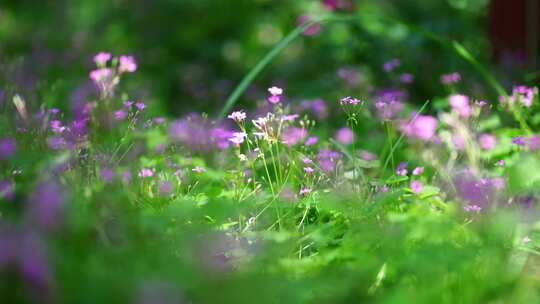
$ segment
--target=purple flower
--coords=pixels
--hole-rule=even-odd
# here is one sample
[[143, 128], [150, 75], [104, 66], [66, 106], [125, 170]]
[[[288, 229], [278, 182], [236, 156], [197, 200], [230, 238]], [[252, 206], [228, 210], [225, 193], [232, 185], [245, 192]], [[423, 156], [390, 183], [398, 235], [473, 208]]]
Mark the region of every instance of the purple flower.
[[101, 168], [100, 175], [101, 180], [106, 183], [111, 183], [114, 178], [115, 174], [114, 173], [111, 169], [104, 167], [105, 168]]
[[311, 167], [304, 167], [303, 169], [306, 174], [310, 174], [314, 172], [314, 169]]
[[318, 164], [322, 171], [329, 173], [335, 170], [336, 166], [338, 162], [341, 158], [341, 154], [338, 152], [323, 148], [323, 149], [319, 150], [317, 157]]
[[127, 113], [123, 110], [119, 110], [114, 112], [114, 118], [119, 121], [120, 121], [124, 120], [127, 116]]
[[540, 136], [536, 135], [533, 135], [529, 137], [527, 143], [527, 148], [531, 151], [536, 151], [540, 149]]
[[495, 136], [490, 134], [481, 134], [479, 138], [479, 143], [480, 147], [484, 150], [491, 150], [495, 148], [497, 144], [497, 140]]
[[136, 71], [137, 67], [137, 66], [136, 62], [133, 56], [120, 55], [119, 60], [119, 68], [118, 68], [120, 73], [126, 72], [131, 73]]
[[234, 144], [238, 146], [238, 145], [242, 144], [247, 136], [247, 134], [243, 132], [234, 132], [229, 140], [230, 141]]
[[524, 146], [526, 145], [526, 141], [524, 137], [520, 136], [515, 136], [517, 137], [513, 137], [511, 141], [513, 145], [514, 144], [520, 146]]
[[459, 116], [464, 117], [468, 117], [472, 115], [472, 108], [471, 108], [469, 103], [470, 101], [468, 96], [456, 94], [457, 95], [451, 95], [449, 98], [449, 103], [453, 111], [459, 114]]
[[7, 180], [0, 180], [0, 200], [4, 200], [11, 201], [13, 200], [15, 196], [14, 185], [11, 181]]
[[282, 131], [281, 138], [282, 142], [286, 145], [291, 146], [295, 145], [300, 142], [307, 136], [307, 132], [306, 130], [302, 128], [292, 127], [288, 127]]
[[299, 195], [304, 196], [306, 196], [311, 193], [312, 190], [309, 188], [303, 188], [299, 191]]
[[131, 101], [127, 100], [129, 101], [124, 101], [123, 103], [124, 107], [128, 108], [129, 109], [131, 108], [134, 103], [135, 102]]
[[341, 144], [346, 145], [352, 144], [354, 140], [354, 134], [352, 130], [349, 128], [345, 127], [338, 130], [335, 135], [336, 141]]
[[407, 169], [408, 163], [406, 162], [401, 162], [396, 169], [396, 175], [401, 176], [406, 176], [408, 174], [408, 170]]
[[345, 97], [340, 100], [340, 104], [343, 105], [352, 105], [354, 106], [359, 104], [362, 102], [359, 99], [350, 97], [351, 96], [346, 96], [348, 97]]
[[126, 183], [126, 184], [130, 182], [131, 180], [131, 172], [129, 171], [124, 171], [122, 174], [122, 182]]
[[384, 63], [383, 67], [384, 71], [389, 72], [393, 71], [395, 69], [401, 65], [401, 64], [400, 60], [395, 58], [385, 63]]
[[64, 201], [61, 186], [54, 181], [48, 181], [40, 183], [30, 196], [29, 207], [30, 205], [29, 214], [33, 222], [44, 228], [51, 228], [56, 227], [59, 223], [60, 217], [62, 212], [61, 207]]
[[6, 160], [8, 159], [15, 154], [16, 150], [16, 141], [10, 138], [5, 138], [0, 140], [0, 159], [2, 160]]
[[455, 72], [454, 73], [446, 74], [442, 75], [440, 81], [441, 79], [441, 83], [445, 85], [453, 85], [457, 83], [461, 80], [461, 77], [459, 73]]
[[311, 146], [316, 144], [318, 142], [318, 138], [314, 136], [312, 136], [307, 138], [304, 144], [307, 146]]
[[404, 73], [400, 75], [400, 80], [402, 83], [409, 84], [413, 82], [414, 82], [414, 76], [412, 74], [408, 73]]
[[146, 107], [144, 103], [142, 102], [137, 102], [136, 104], [135, 102], [135, 107], [136, 107], [138, 111], [143, 111], [145, 108]]
[[353, 88], [357, 88], [360, 83], [361, 79], [361, 74], [356, 70], [352, 68], [340, 68], [337, 72], [338, 77], [342, 79], [347, 85]]
[[514, 87], [512, 96], [509, 97], [509, 103], [512, 104], [516, 101], [519, 101], [523, 106], [527, 107], [531, 107], [535, 96], [538, 93], [536, 88], [531, 88], [524, 86], [518, 86]]
[[268, 88], [268, 92], [271, 94], [268, 98], [268, 101], [272, 104], [276, 104], [280, 102], [282, 97], [283, 91], [283, 89], [275, 86]]
[[54, 150], [58, 150], [66, 148], [66, 142], [63, 137], [55, 136], [47, 139], [47, 144], [50, 149]]

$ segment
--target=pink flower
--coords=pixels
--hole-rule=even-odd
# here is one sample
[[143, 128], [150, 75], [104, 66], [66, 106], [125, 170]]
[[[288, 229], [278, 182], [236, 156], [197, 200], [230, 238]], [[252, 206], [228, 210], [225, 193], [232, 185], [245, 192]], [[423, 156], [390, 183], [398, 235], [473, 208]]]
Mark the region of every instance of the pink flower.
[[399, 176], [406, 176], [408, 174], [407, 165], [408, 165], [407, 162], [401, 162], [396, 169], [396, 174]]
[[281, 135], [282, 142], [287, 145], [291, 146], [295, 145], [300, 142], [307, 136], [307, 131], [302, 128], [292, 127], [291, 127], [284, 129]]
[[299, 193], [300, 195], [305, 196], [306, 196], [311, 193], [312, 190], [309, 188], [302, 188]]
[[[306, 36], [314, 36], [318, 34], [321, 30], [321, 25], [319, 22], [315, 22], [309, 26], [304, 30], [303, 34]], [[297, 24], [298, 26], [302, 26], [310, 22], [312, 18], [308, 15], [302, 15], [297, 18]]]
[[351, 96], [346, 96], [348, 97], [345, 97], [340, 100], [340, 104], [343, 105], [353, 105], [353, 106], [358, 104], [362, 102], [359, 99], [350, 97]]
[[131, 73], [136, 71], [137, 69], [137, 65], [135, 60], [133, 56], [120, 55], [119, 60], [119, 68], [118, 68], [120, 73], [127, 72]]
[[106, 64], [111, 58], [112, 57], [110, 53], [106, 52], [100, 52], [94, 56], [93, 59], [97, 66], [105, 66]]
[[428, 141], [432, 139], [435, 135], [436, 130], [437, 126], [437, 119], [431, 116], [423, 115], [419, 115], [408, 124], [402, 125], [401, 130], [407, 135], [411, 137], [419, 139], [424, 141]]
[[424, 171], [424, 167], [416, 167], [412, 172], [412, 174], [416, 176], [421, 175]]
[[304, 167], [304, 169], [303, 169], [306, 174], [310, 174], [314, 172], [314, 169], [311, 167]]
[[312, 164], [313, 162], [312, 160], [306, 157], [302, 159], [302, 162], [305, 164]]
[[235, 111], [228, 115], [228, 118], [233, 120], [236, 122], [241, 122], [245, 120], [246, 118], [247, 117], [245, 112], [241, 111]]
[[338, 130], [335, 135], [336, 141], [339, 143], [346, 145], [352, 144], [352, 143], [354, 139], [354, 134], [352, 130], [349, 128], [345, 127]]
[[242, 144], [247, 136], [247, 134], [243, 132], [235, 132], [231, 138], [229, 138], [229, 142], [230, 141], [235, 144], [238, 145]]
[[400, 75], [400, 82], [404, 83], [405, 84], [409, 84], [413, 82], [414, 82], [414, 76], [412, 74], [408, 73], [404, 73]]
[[504, 160], [500, 160], [496, 162], [495, 165], [499, 167], [503, 167], [505, 166], [505, 162]]
[[451, 95], [449, 98], [449, 103], [453, 111], [457, 113], [462, 117], [468, 117], [472, 115], [472, 109], [469, 104], [469, 98], [468, 96], [456, 94], [457, 95]]
[[151, 169], [145, 168], [143, 168], [139, 171], [138, 176], [142, 178], [151, 177], [154, 175], [154, 171]]
[[112, 77], [112, 73], [111, 69], [107, 68], [100, 68], [90, 72], [90, 78], [94, 83], [98, 84], [103, 83], [107, 81]]
[[481, 134], [479, 138], [479, 143], [480, 147], [484, 150], [491, 150], [495, 148], [497, 144], [497, 140], [495, 136], [490, 134]]
[[293, 122], [300, 116], [297, 114], [294, 114], [290, 115], [286, 115], [282, 116], [281, 120], [285, 122], [285, 121], [288, 122]]
[[199, 166], [197, 166], [193, 168], [192, 171], [193, 172], [198, 173], [202, 173], [206, 171], [205, 169]]
[[423, 184], [419, 181], [413, 181], [410, 183], [410, 187], [413, 193], [418, 194], [420, 194], [422, 192], [423, 188]]
[[137, 109], [137, 110], [141, 111], [145, 109], [146, 106], [145, 105], [143, 102], [137, 102], [135, 105], [135, 106]]

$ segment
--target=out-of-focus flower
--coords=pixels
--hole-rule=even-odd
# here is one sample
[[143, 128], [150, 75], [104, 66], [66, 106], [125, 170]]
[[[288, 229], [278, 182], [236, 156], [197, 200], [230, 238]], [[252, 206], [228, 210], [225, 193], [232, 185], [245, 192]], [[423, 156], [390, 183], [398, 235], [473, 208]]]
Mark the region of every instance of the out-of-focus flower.
[[134, 102], [129, 100], [128, 101], [124, 101], [123, 103], [124, 107], [128, 108], [129, 109], [133, 106]]
[[64, 126], [62, 126], [62, 122], [58, 120], [52, 120], [50, 123], [50, 127], [53, 132], [54, 133], [59, 134], [65, 131], [66, 129], [66, 127]]
[[500, 160], [496, 162], [496, 166], [500, 167], [504, 167], [505, 166], [505, 162], [504, 160]]
[[101, 180], [106, 183], [111, 183], [114, 178], [115, 174], [114, 173], [111, 169], [104, 167], [105, 168], [101, 168], [100, 175]]
[[521, 243], [524, 244], [528, 244], [531, 240], [528, 236], [524, 236], [521, 240]]
[[314, 162], [309, 158], [306, 157], [302, 159], [302, 162], [305, 164], [311, 164]]
[[111, 54], [107, 52], [100, 52], [94, 56], [93, 59], [96, 65], [99, 67], [105, 66], [108, 61], [112, 58]]
[[172, 183], [168, 181], [161, 181], [159, 185], [159, 191], [160, 195], [165, 196], [169, 195], [172, 193], [173, 189]]
[[412, 174], [416, 176], [421, 175], [424, 171], [424, 167], [415, 167], [417, 168], [413, 169]]
[[461, 79], [461, 77], [459, 73], [455, 72], [454, 73], [446, 74], [442, 75], [440, 79], [441, 83], [445, 85], [453, 85], [458, 83]]
[[[320, 33], [321, 29], [321, 24], [318, 22], [312, 22], [314, 23], [306, 27], [303, 33], [306, 36], [314, 36]], [[297, 18], [297, 24], [298, 26], [302, 26], [312, 21], [311, 19], [313, 19], [308, 15], [302, 15]]]
[[407, 162], [401, 162], [396, 169], [396, 175], [401, 176], [406, 176], [408, 174], [407, 165], [408, 165]]
[[340, 129], [336, 132], [335, 137], [336, 141], [341, 144], [346, 145], [352, 144], [354, 140], [354, 134], [352, 130], [349, 128], [345, 127]]
[[455, 95], [451, 95], [449, 98], [449, 103], [453, 111], [459, 114], [459, 116], [467, 118], [467, 117], [471, 116], [473, 112], [471, 107], [470, 106], [470, 101], [468, 96], [456, 94]]
[[526, 141], [524, 137], [522, 136], [515, 136], [517, 137], [513, 137], [511, 141], [512, 143], [518, 146], [524, 146], [526, 145]]
[[29, 203], [30, 208], [29, 211], [29, 215], [32, 222], [37, 224], [43, 228], [53, 228], [59, 225], [61, 218], [60, 219], [62, 212], [61, 207], [64, 201], [62, 187], [56, 182], [52, 180], [40, 183], [30, 196]]
[[112, 77], [112, 73], [111, 69], [107, 68], [100, 68], [90, 72], [90, 79], [95, 83], [99, 85], [100, 84], [110, 81], [111, 77]]
[[416, 117], [410, 122], [401, 125], [401, 129], [407, 136], [425, 141], [432, 140], [434, 138], [437, 126], [437, 119], [431, 116], [425, 115], [420, 115]]
[[413, 193], [418, 194], [420, 194], [422, 192], [423, 188], [423, 184], [419, 181], [415, 181], [417, 180], [410, 182], [410, 187]]
[[145, 108], [146, 107], [144, 103], [142, 102], [137, 102], [136, 104], [135, 102], [135, 107], [136, 107], [138, 111], [143, 111]]
[[228, 115], [228, 117], [236, 122], [243, 122], [246, 118], [246, 113], [243, 111], [235, 111]]
[[297, 114], [294, 114], [290, 115], [283, 115], [281, 119], [282, 121], [287, 122], [293, 122], [300, 116]]
[[127, 113], [123, 110], [119, 110], [114, 112], [114, 117], [115, 119], [120, 121], [125, 119], [127, 117]]
[[300, 142], [307, 136], [307, 132], [306, 130], [302, 128], [293, 127], [289, 127], [285, 129], [284, 129], [281, 134], [281, 139], [283, 143], [289, 146], [291, 146], [295, 145]]
[[538, 135], [531, 135], [527, 140], [527, 149], [529, 149], [531, 151], [536, 151], [540, 149], [540, 136]]
[[[13, 182], [12, 182], [8, 180], [0, 180], [0, 200], [5, 200], [10, 201], [14, 199], [15, 195], [14, 186]], [[1, 267], [1, 262], [0, 265]]]
[[322, 171], [328, 173], [334, 171], [338, 162], [341, 158], [341, 154], [338, 152], [327, 149], [321, 149], [317, 155], [317, 161]]
[[509, 98], [509, 104], [513, 104], [516, 102], [522, 103], [521, 104], [526, 107], [531, 107], [534, 99], [536, 94], [538, 94], [538, 90], [535, 88], [531, 88], [524, 86], [516, 86], [513, 90], [512, 94]]
[[50, 149], [55, 150], [59, 150], [65, 148], [66, 148], [66, 142], [64, 138], [56, 136], [55, 136], [47, 139], [47, 144]]
[[474, 204], [469, 204], [471, 205], [468, 205], [463, 208], [466, 212], [473, 213], [478, 213], [483, 209], [479, 206]]
[[133, 56], [121, 55], [119, 58], [119, 65], [118, 69], [120, 73], [126, 72], [131, 73], [136, 71], [137, 69], [137, 65], [135, 60]]
[[383, 67], [384, 71], [389, 72], [393, 71], [394, 70], [401, 65], [401, 63], [399, 59], [395, 58], [389, 61], [384, 63]]
[[414, 76], [412, 74], [408, 73], [404, 73], [400, 75], [400, 82], [404, 83], [405, 84], [409, 84], [413, 82], [414, 82]]
[[15, 154], [16, 150], [16, 143], [14, 139], [9, 138], [5, 138], [0, 140], [0, 160], [4, 160], [8, 159]]
[[236, 145], [238, 145], [242, 144], [247, 136], [247, 134], [243, 132], [234, 132], [229, 140], [230, 141]]
[[310, 136], [312, 137], [308, 137], [304, 143], [307, 146], [311, 146], [317, 144], [318, 140], [318, 138], [314, 136]]
[[346, 97], [345, 97], [340, 100], [340, 104], [343, 105], [352, 105], [354, 106], [359, 104], [362, 102], [359, 99], [348, 96]]
[[300, 104], [298, 111], [299, 112], [309, 112], [319, 119], [323, 119], [327, 117], [328, 115], [328, 111], [327, 106], [325, 101], [321, 99], [316, 99], [312, 100], [303, 100]]
[[283, 91], [283, 89], [275, 86], [268, 88], [268, 93], [269, 91], [270, 95], [268, 98], [268, 101], [272, 104], [276, 104], [280, 102], [282, 97]]
[[359, 71], [358, 73], [358, 70], [351, 68], [340, 68], [337, 72], [338, 77], [342, 79], [349, 87], [355, 88], [359, 86], [361, 79], [361, 75]]
[[152, 177], [154, 175], [154, 171], [151, 169], [147, 168], [143, 168], [139, 171], [138, 176], [142, 178]]
[[302, 196], [306, 196], [311, 193], [312, 190], [309, 188], [302, 188], [299, 192], [300, 195]]
[[479, 143], [480, 147], [484, 150], [491, 150], [495, 148], [497, 144], [497, 140], [495, 136], [490, 134], [481, 134], [479, 138]]
[[303, 169], [306, 174], [310, 174], [314, 172], [314, 169], [311, 167], [304, 167], [304, 169]]

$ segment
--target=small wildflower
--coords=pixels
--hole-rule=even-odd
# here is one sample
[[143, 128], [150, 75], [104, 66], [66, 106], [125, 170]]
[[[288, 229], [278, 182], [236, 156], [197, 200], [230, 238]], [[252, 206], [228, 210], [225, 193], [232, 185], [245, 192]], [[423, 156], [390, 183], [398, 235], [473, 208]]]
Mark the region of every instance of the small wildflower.
[[133, 106], [134, 102], [132, 101], [131, 101], [127, 100], [129, 101], [124, 101], [123, 103], [124, 107], [128, 108], [129, 109]]
[[345, 97], [340, 100], [340, 104], [343, 105], [357, 105], [361, 103], [361, 101], [359, 99], [348, 96], [346, 97]]
[[272, 104], [276, 104], [280, 102], [283, 93], [283, 89], [278, 87], [273, 86], [268, 89], [268, 91], [271, 95], [268, 97], [268, 101]]
[[298, 114], [293, 114], [291, 115], [286, 115], [282, 116], [281, 120], [285, 122], [285, 121], [288, 122], [292, 122], [296, 120], [299, 116]]
[[459, 73], [455, 72], [454, 73], [446, 74], [442, 75], [440, 80], [442, 84], [449, 86], [449, 85], [453, 85], [457, 83], [461, 80], [461, 77]]
[[233, 120], [238, 123], [241, 122], [243, 122], [246, 118], [247, 117], [245, 112], [241, 111], [235, 111], [228, 115], [228, 118]]
[[61, 121], [57, 120], [52, 120], [50, 123], [50, 127], [53, 132], [54, 133], [58, 134], [64, 132], [66, 128], [67, 127], [62, 126], [62, 125]]
[[110, 53], [106, 52], [100, 52], [94, 56], [93, 59], [97, 66], [102, 67], [100, 66], [105, 66], [106, 64], [111, 58], [112, 57]]
[[307, 146], [311, 146], [316, 144], [318, 142], [318, 138], [313, 136], [307, 138], [304, 144]]
[[10, 138], [0, 139], [0, 159], [7, 159], [14, 155], [16, 151], [16, 141]]
[[246, 155], [244, 154], [239, 154], [238, 157], [241, 162], [246, 162], [248, 159]]
[[404, 83], [405, 84], [409, 84], [413, 82], [414, 82], [414, 76], [412, 74], [408, 73], [405, 73], [400, 75], [400, 82]]
[[307, 131], [306, 130], [302, 128], [293, 127], [289, 127], [285, 129], [284, 129], [281, 135], [281, 139], [283, 143], [289, 146], [292, 146], [297, 144], [303, 140], [307, 135]]
[[143, 111], [145, 108], [146, 107], [144, 103], [142, 102], [137, 102], [136, 104], [135, 102], [135, 107], [136, 107], [138, 111]]
[[385, 63], [384, 63], [383, 67], [384, 71], [389, 72], [393, 71], [395, 69], [401, 65], [401, 64], [400, 60], [396, 58], [397, 59], [393, 59]]
[[312, 164], [313, 162], [312, 160], [306, 157], [302, 159], [302, 162], [305, 164]]
[[408, 174], [407, 165], [408, 165], [407, 162], [401, 162], [396, 169], [396, 175], [401, 176], [406, 176]]
[[412, 172], [412, 174], [416, 176], [421, 175], [424, 171], [424, 167], [416, 167]]
[[120, 73], [126, 72], [131, 73], [136, 71], [137, 67], [136, 61], [135, 60], [133, 56], [129, 56], [123, 55], [119, 57], [119, 68], [118, 68]]
[[242, 144], [247, 136], [247, 134], [243, 132], [234, 132], [232, 137], [228, 139], [230, 140], [229, 141], [237, 145], [238, 145]]
[[480, 147], [484, 150], [491, 150], [495, 148], [497, 144], [497, 140], [495, 136], [490, 134], [481, 134], [479, 138], [479, 143]]
[[536, 135], [532, 135], [534, 136], [530, 136], [527, 141], [527, 148], [531, 151], [535, 151], [540, 150], [540, 136]]
[[152, 169], [144, 168], [139, 171], [138, 176], [142, 178], [151, 177], [154, 175], [154, 171]]
[[520, 146], [525, 146], [526, 144], [526, 139], [525, 141], [524, 137], [520, 136], [515, 136], [517, 137], [513, 137], [511, 141], [513, 145], [514, 144]]
[[478, 213], [483, 209], [479, 206], [474, 204], [471, 204], [466, 206], [465, 205], [464, 209], [466, 212], [473, 213]]
[[100, 173], [100, 177], [103, 182], [106, 183], [110, 183], [114, 178], [114, 172], [108, 168], [102, 168]]
[[160, 195], [165, 196], [166, 196], [170, 195], [173, 191], [173, 187], [171, 182], [167, 181], [161, 181], [159, 185], [159, 191]]
[[119, 121], [123, 120], [127, 117], [127, 113], [126, 112], [122, 110], [119, 110], [114, 112], [114, 118]]
[[101, 84], [108, 81], [112, 75], [112, 73], [111, 69], [107, 68], [100, 68], [90, 72], [90, 78], [93, 82], [97, 84]]
[[423, 188], [423, 184], [419, 181], [413, 181], [410, 183], [410, 187], [413, 193], [418, 194], [420, 194], [422, 192]]
[[309, 188], [302, 188], [299, 193], [302, 196], [306, 196], [311, 193], [312, 190]]
[[304, 169], [303, 169], [306, 174], [310, 174], [314, 172], [314, 169], [311, 167], [304, 167]]
[[495, 165], [499, 167], [503, 167], [505, 166], [505, 162], [504, 160], [501, 160], [497, 161]]
[[449, 98], [449, 103], [453, 111], [459, 114], [459, 116], [464, 117], [468, 117], [472, 115], [472, 109], [469, 104], [470, 101], [468, 96], [456, 94], [457, 95], [451, 95]]
[[338, 130], [335, 135], [336, 141], [341, 144], [346, 145], [352, 144], [354, 140], [354, 134], [352, 130], [349, 128], [345, 127]]
[[528, 236], [524, 236], [521, 240], [521, 243], [525, 245], [526, 244], [530, 242], [531, 240]]
[[403, 124], [401, 127], [402, 132], [411, 137], [419, 139], [424, 141], [428, 141], [433, 139], [435, 135], [438, 122], [434, 117], [426, 115], [419, 115], [409, 123]]

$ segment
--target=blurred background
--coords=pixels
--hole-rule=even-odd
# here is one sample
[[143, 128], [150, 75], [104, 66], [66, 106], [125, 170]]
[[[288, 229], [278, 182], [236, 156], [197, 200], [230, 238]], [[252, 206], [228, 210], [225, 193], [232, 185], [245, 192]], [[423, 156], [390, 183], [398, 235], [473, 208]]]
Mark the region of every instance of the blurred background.
[[[194, 111], [217, 112], [237, 83], [264, 55], [290, 31], [306, 20], [331, 14], [356, 17], [355, 22], [330, 22], [310, 27], [301, 38], [297, 39], [261, 74], [240, 101], [246, 107], [253, 106], [256, 100], [265, 94], [264, 89], [272, 84], [282, 85], [291, 99], [323, 98], [333, 101], [357, 88], [375, 83], [383, 87], [409, 86], [410, 102], [422, 104], [426, 99], [447, 94], [439, 80], [441, 75], [457, 71], [472, 78], [463, 80], [462, 89], [470, 92], [485, 93], [467, 63], [432, 37], [459, 41], [483, 64], [489, 67], [509, 89], [514, 83], [530, 83], [538, 80], [538, 41], [540, 24], [538, 0], [438, 0], [410, 0], [406, 1], [364, 0], [139, 0], [2, 0], [0, 6], [0, 97], [20, 93], [30, 102], [65, 108], [71, 103], [89, 98], [96, 91], [87, 75], [93, 67], [92, 56], [99, 51], [109, 51], [116, 55], [133, 53], [139, 64], [138, 72], [125, 83], [134, 98], [144, 100], [152, 105], [151, 110], [160, 114], [177, 115]], [[398, 58], [400, 65], [391, 75], [384, 68], [384, 64]], [[363, 91], [368, 92], [377, 88], [365, 87]]]

